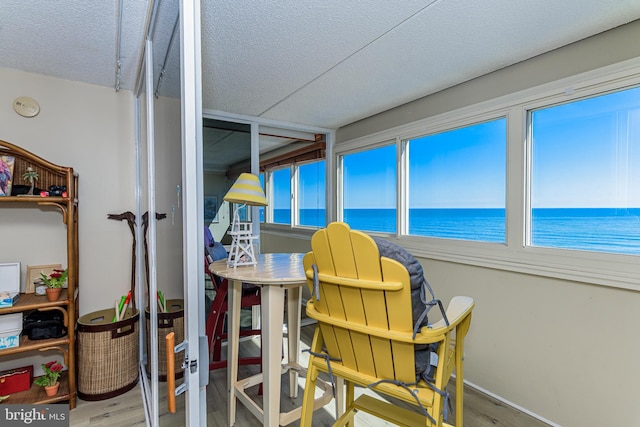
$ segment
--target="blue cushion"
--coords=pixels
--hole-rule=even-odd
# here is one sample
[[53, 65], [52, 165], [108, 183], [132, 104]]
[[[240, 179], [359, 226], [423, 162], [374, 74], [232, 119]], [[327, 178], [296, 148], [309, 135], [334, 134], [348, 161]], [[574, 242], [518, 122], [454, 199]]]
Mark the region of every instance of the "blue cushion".
[[226, 250], [222, 244], [218, 242], [214, 242], [212, 246], [205, 247], [208, 253], [214, 261], [220, 260], [221, 259], [225, 259], [229, 256]]
[[[404, 265], [408, 272], [410, 277], [410, 281], [412, 305], [412, 313], [415, 330], [428, 325], [428, 319], [426, 315], [433, 304], [437, 301], [435, 298], [431, 301], [427, 302], [426, 297], [425, 287], [430, 287], [424, 277], [424, 272], [422, 267], [415, 257], [405, 249], [396, 244], [380, 238], [372, 237], [378, 247], [380, 255], [397, 261]], [[432, 381], [433, 372], [431, 368], [431, 352], [435, 352], [438, 349], [436, 344], [419, 344], [414, 346], [415, 350], [415, 363], [416, 381], [423, 379]]]

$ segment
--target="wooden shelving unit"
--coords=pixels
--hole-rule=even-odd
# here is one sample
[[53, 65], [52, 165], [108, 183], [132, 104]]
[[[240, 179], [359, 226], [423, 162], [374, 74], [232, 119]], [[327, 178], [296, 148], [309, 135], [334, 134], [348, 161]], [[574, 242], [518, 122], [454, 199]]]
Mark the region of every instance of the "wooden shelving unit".
[[52, 397], [46, 396], [43, 388], [34, 384], [29, 390], [13, 394], [1, 403], [6, 404], [33, 404], [52, 403], [68, 401], [71, 409], [75, 408], [77, 399], [75, 332], [78, 315], [78, 274], [79, 270], [78, 243], [78, 176], [74, 173], [73, 168], [55, 165], [15, 145], [0, 140], [0, 156], [11, 156], [15, 159], [13, 184], [21, 183], [23, 173], [30, 167], [39, 174], [38, 187], [46, 189], [53, 185], [66, 187], [66, 197], [16, 196], [0, 196], [0, 209], [7, 204], [15, 204], [36, 206], [52, 206], [58, 209], [62, 215], [63, 223], [66, 227], [67, 266], [68, 270], [67, 289], [64, 289], [58, 301], [49, 302], [46, 297], [33, 294], [21, 294], [15, 306], [0, 309], [0, 315], [38, 310], [58, 310], [63, 313], [68, 335], [60, 338], [30, 341], [26, 336], [21, 337], [19, 346], [0, 350], [0, 358], [10, 355], [49, 350], [56, 350], [61, 352], [68, 370], [63, 372], [60, 378], [60, 388], [58, 394]]

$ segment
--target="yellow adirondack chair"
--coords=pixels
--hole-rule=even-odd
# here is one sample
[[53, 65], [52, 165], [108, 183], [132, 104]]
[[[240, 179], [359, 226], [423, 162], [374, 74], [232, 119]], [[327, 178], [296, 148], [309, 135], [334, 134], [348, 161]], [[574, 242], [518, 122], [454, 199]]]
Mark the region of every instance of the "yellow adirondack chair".
[[[439, 390], [444, 391], [454, 369], [456, 373], [456, 427], [462, 427], [463, 401], [463, 362], [464, 340], [469, 328], [474, 301], [470, 298], [459, 296], [452, 299], [446, 311], [449, 326], [443, 319], [429, 327], [424, 327], [413, 337], [410, 278], [406, 268], [398, 262], [380, 255], [376, 244], [369, 235], [350, 229], [346, 223], [332, 223], [314, 234], [311, 241], [312, 251], [306, 254], [303, 262], [312, 296], [307, 304], [306, 314], [318, 321], [310, 351], [300, 426], [312, 426], [314, 389], [320, 372], [330, 373], [335, 378], [344, 380], [346, 384], [346, 409], [333, 426], [353, 425], [354, 415], [357, 410], [365, 411], [394, 424], [406, 426], [448, 426], [443, 420], [445, 397], [422, 380], [416, 384], [414, 349], [415, 344], [438, 343], [438, 360], [433, 386]], [[354, 385], [369, 386], [373, 391], [416, 405], [415, 411], [385, 402], [364, 394], [355, 399]], [[337, 393], [336, 399], [342, 398], [342, 393]]]

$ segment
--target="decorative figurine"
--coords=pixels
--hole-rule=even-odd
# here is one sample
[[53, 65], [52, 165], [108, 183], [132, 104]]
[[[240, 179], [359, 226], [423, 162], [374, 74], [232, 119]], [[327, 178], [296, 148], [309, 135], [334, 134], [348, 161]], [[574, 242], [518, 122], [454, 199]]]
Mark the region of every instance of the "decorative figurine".
[[33, 170], [33, 169], [30, 165], [22, 176], [23, 179], [30, 184], [30, 189], [28, 193], [25, 195], [33, 196], [35, 181], [39, 180], [39, 176], [37, 172]]

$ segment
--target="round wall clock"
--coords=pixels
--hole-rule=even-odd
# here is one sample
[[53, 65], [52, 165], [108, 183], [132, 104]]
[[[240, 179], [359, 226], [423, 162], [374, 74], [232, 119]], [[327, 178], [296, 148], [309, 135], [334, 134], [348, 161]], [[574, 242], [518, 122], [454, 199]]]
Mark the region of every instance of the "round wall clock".
[[13, 102], [13, 107], [16, 112], [20, 115], [24, 117], [34, 117], [39, 113], [40, 109], [38, 102], [33, 99], [29, 97], [17, 97]]

